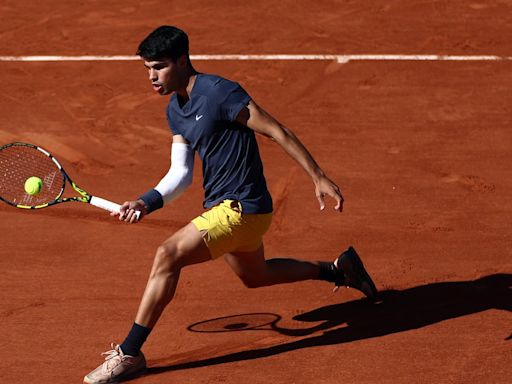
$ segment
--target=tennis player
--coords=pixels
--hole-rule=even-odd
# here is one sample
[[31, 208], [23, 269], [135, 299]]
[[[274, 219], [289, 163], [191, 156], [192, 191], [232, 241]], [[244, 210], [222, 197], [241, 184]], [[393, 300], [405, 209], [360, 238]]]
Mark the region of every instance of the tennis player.
[[280, 145], [311, 176], [321, 211], [325, 206], [324, 197], [328, 195], [335, 200], [334, 210], [342, 212], [343, 198], [337, 185], [327, 177], [308, 151], [294, 134], [261, 108], [239, 84], [217, 76], [197, 72], [190, 62], [188, 37], [182, 30], [171, 26], [161, 26], [148, 35], [140, 44], [137, 53], [143, 60], [154, 90], [161, 95], [171, 95], [167, 110], [168, 122], [173, 135], [170, 169], [160, 182], [137, 200], [124, 202], [118, 219], [131, 223], [136, 222], [135, 211], [141, 211], [140, 219], [174, 200], [191, 184], [196, 151], [202, 161], [205, 212], [174, 234], [158, 247], [148, 281], [131, 330], [121, 345], [112, 344], [112, 350], [105, 352], [105, 362], [83, 378], [86, 383], [105, 383], [127, 379], [141, 374], [147, 366], [141, 348], [165, 308], [173, 298], [181, 269], [189, 265], [205, 262], [222, 256], [246, 286], [252, 288], [312, 279], [324, 280], [338, 286], [348, 286], [359, 290], [372, 299], [378, 293], [375, 286], [354, 249], [350, 247], [332, 262], [315, 262], [284, 258], [265, 259], [262, 237], [271, 224], [273, 206], [264, 176], [255, 133], [267, 136]]

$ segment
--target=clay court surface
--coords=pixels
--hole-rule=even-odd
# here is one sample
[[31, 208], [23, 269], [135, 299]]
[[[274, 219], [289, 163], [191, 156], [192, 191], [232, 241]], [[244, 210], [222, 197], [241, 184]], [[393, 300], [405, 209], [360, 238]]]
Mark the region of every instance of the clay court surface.
[[[382, 293], [379, 303], [367, 303], [357, 291], [344, 289], [332, 294], [330, 285], [314, 281], [251, 290], [244, 287], [222, 259], [184, 269], [176, 295], [144, 347], [150, 371], [132, 383], [510, 383], [512, 379], [512, 198], [512, 61], [357, 61], [341, 64], [331, 61], [195, 61], [198, 71], [218, 74], [240, 82], [256, 101], [297, 134], [331, 178], [341, 186], [346, 201], [344, 214], [333, 212], [333, 201], [320, 213], [310, 178], [275, 143], [258, 138], [276, 214], [265, 240], [267, 257], [288, 256], [312, 260], [331, 260], [350, 244], [356, 247]], [[161, 1], [6, 1], [0, 5], [0, 55], [133, 55], [140, 40], [160, 24], [174, 24], [189, 32], [192, 54], [423, 54], [512, 56], [512, 1], [393, 1], [243, 2]], [[38, 211], [26, 211], [0, 204], [0, 318], [2, 327], [0, 383], [81, 383], [83, 376], [103, 361], [100, 355], [112, 341], [121, 342], [131, 326], [157, 245], [202, 211], [201, 168], [196, 162], [193, 187], [177, 201], [135, 225], [121, 224], [102, 211], [84, 204], [66, 204]], [[141, 61], [85, 62], [0, 62], [0, 144], [21, 140], [43, 146], [59, 158], [73, 179], [91, 193], [119, 202], [134, 198], [154, 186], [167, 171], [171, 138], [165, 120], [166, 99], [153, 94]], [[258, 330], [246, 328], [274, 321]]]

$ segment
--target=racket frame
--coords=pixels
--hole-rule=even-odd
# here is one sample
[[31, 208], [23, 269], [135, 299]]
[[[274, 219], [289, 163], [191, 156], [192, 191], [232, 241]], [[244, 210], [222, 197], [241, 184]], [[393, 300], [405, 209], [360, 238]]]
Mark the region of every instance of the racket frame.
[[[120, 205], [116, 203], [94, 196], [90, 194], [76, 184], [70, 177], [55, 157], [45, 149], [33, 144], [21, 142], [13, 142], [0, 147], [0, 151], [13, 146], [25, 146], [39, 151], [49, 158], [50, 158], [62, 175], [63, 179], [62, 185], [59, 193], [52, 201], [42, 204], [32, 206], [21, 204], [16, 204], [3, 198], [0, 195], [0, 199], [10, 205], [18, 208], [27, 209], [39, 209], [66, 202], [78, 202], [87, 203], [111, 212], [119, 213]], [[80, 196], [68, 197], [62, 197], [65, 189], [66, 180]], [[140, 212], [136, 212], [137, 220], [140, 216]]]

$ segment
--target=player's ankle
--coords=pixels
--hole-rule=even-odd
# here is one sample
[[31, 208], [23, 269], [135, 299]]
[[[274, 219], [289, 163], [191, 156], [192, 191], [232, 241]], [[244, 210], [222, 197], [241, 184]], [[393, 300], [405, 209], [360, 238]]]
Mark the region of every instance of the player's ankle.
[[321, 280], [329, 282], [334, 282], [338, 280], [339, 278], [339, 271], [335, 266], [333, 262], [319, 262], [319, 274], [316, 280]]
[[121, 349], [124, 354], [135, 357], [139, 355], [142, 346], [151, 332], [151, 329], [140, 325], [134, 322], [133, 325], [129, 333], [124, 341], [120, 346]]

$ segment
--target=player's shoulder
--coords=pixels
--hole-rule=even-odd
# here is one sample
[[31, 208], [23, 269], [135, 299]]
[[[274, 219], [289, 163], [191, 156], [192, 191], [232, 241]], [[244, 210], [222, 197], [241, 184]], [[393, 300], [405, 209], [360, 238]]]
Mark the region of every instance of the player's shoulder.
[[227, 84], [231, 83], [234, 84], [234, 82], [233, 81], [218, 75], [213, 74], [209, 74], [202, 73], [198, 74], [197, 79], [205, 86], [214, 87], [218, 87]]
[[218, 96], [223, 94], [232, 92], [234, 90], [239, 87], [239, 84], [233, 81], [217, 75], [211, 74], [199, 74], [196, 80], [198, 87], [198, 93], [208, 96]]

